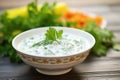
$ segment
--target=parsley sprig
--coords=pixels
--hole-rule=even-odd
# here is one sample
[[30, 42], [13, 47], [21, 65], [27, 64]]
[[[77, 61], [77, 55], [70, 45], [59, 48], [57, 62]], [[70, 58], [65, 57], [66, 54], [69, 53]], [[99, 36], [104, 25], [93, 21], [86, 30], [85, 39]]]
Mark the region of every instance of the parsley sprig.
[[55, 40], [58, 44], [59, 42], [57, 40], [57, 39], [61, 39], [62, 38], [63, 30], [61, 30], [57, 31], [55, 28], [49, 27], [50, 28], [46, 31], [45, 35], [45, 39], [32, 45], [32, 47], [36, 46], [45, 45], [52, 44]]

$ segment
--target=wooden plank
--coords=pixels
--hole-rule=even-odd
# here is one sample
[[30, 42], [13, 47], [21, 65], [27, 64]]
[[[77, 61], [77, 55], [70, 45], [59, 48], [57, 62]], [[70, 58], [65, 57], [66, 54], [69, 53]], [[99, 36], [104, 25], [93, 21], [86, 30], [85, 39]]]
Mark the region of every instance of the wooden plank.
[[[75, 6], [68, 5], [67, 3], [66, 4], [69, 8], [75, 8], [80, 10], [90, 11], [90, 12], [93, 11], [93, 12], [101, 12], [102, 10], [104, 12], [108, 11], [109, 12], [110, 10], [114, 10], [114, 11], [120, 11], [120, 5], [119, 4], [118, 5], [86, 5], [84, 6], [84, 5], [77, 5], [75, 4]], [[15, 4], [16, 2], [15, 3], [14, 2], [9, 4], [9, 1], [7, 1], [6, 2], [4, 1], [0, 3], [0, 9], [9, 9], [9, 8], [14, 8], [14, 7], [22, 7], [22, 6], [26, 6], [29, 2], [26, 2], [26, 3], [24, 2], [24, 5], [21, 2], [23, 1], [19, 1], [19, 4]], [[98, 8], [100, 8], [98, 9]], [[64, 2], [65, 3], [65, 2]], [[14, 3], [14, 4], [13, 4]]]
[[107, 20], [108, 24], [109, 25], [113, 25], [118, 24], [119, 26], [120, 23], [120, 19], [119, 21], [120, 17], [119, 13], [120, 14], [119, 12], [115, 13], [111, 13], [110, 11], [110, 14], [100, 14]]
[[108, 54], [104, 57], [115, 58], [120, 58], [120, 51], [116, 51], [112, 49], [111, 49], [106, 53]]
[[[69, 6], [78, 6], [78, 5], [101, 5], [102, 4], [103, 5], [103, 4], [106, 5], [107, 4], [108, 5], [108, 4], [117, 4], [120, 3], [120, 0], [112, 0], [110, 1], [110, 0], [99, 0], [99, 1], [96, 1], [96, 0], [90, 0], [89, 2], [88, 0], [75, 0], [75, 1], [74, 0], [56, 0], [57, 2], [64, 2], [67, 3]], [[2, 0], [0, 1], [0, 6], [4, 6], [4, 7], [22, 6], [25, 5], [33, 0], [30, 0], [28, 1], [28, 0], [21, 0], [19, 1], [19, 0], [11, 0], [11, 1], [8, 0]], [[39, 5], [41, 3], [41, 4], [43, 3], [46, 2], [46, 0], [41, 0], [39, 1]], [[54, 2], [54, 0], [47, 0], [47, 2], [53, 3]], [[19, 3], [19, 4], [16, 4], [16, 3]], [[11, 3], [10, 2], [11, 2]], [[9, 4], [10, 3], [10, 4]]]
[[75, 80], [120, 80], [120, 77], [118, 76], [114, 76], [110, 77], [112, 76], [104, 77], [83, 77], [79, 76], [81, 77], [77, 76], [73, 77], [69, 76], [66, 77], [65, 75], [64, 78], [60, 76], [56, 76], [58, 77], [54, 76], [54, 77], [47, 76], [45, 77], [35, 77], [37, 78], [33, 77], [32, 78], [30, 77], [11, 77], [5, 78], [1, 78], [1, 80], [72, 80], [70, 79]]
[[[54, 76], [55, 77], [51, 76], [53, 77], [48, 76], [44, 77], [35, 77], [37, 78], [33, 77], [25, 77], [27, 76], [23, 77], [13, 77], [1, 78], [1, 80], [72, 80], [70, 79], [75, 80], [120, 80], [120, 77], [118, 76], [114, 76], [110, 77], [112, 76], [102, 77], [87, 77], [79, 76], [75, 76], [71, 77], [71, 75], [69, 76], [65, 77], [67, 76], [60, 77], [62, 76], [56, 76], [58, 77]], [[64, 77], [64, 78], [63, 79], [63, 77]]]
[[[0, 0], [0, 7], [3, 8], [8, 8], [17, 7], [24, 6], [33, 1], [34, 0]], [[18, 3], [20, 4], [17, 4]]]
[[[0, 69], [0, 79], [3, 80], [10, 80], [8, 79], [13, 80], [34, 80], [38, 79], [43, 80], [71, 80], [69, 79], [76, 80], [105, 80], [103, 79], [112, 80], [117, 80], [117, 79], [119, 80], [120, 76], [120, 63], [119, 65], [120, 59], [118, 58], [112, 58], [102, 57], [96, 58], [98, 57], [93, 57], [89, 56], [83, 63], [78, 65], [74, 67], [72, 71], [64, 75], [56, 76], [49, 76], [40, 74], [36, 71], [35, 70], [34, 68], [27, 68], [27, 67], [25, 68], [26, 65], [20, 64], [19, 65], [13, 64], [10, 63], [5, 65], [6, 64], [0, 64], [1, 66], [0, 67], [1, 71]], [[4, 60], [4, 57], [3, 60], [5, 61], [8, 59]], [[4, 69], [2, 68], [1, 67], [3, 67], [4, 65]], [[10, 68], [5, 68], [8, 67]]]
[[120, 26], [113, 26], [109, 25], [111, 26], [106, 26], [106, 28], [114, 32], [119, 32], [120, 30]]
[[108, 6], [104, 6], [102, 7], [97, 8], [99, 7], [85, 7], [87, 8], [81, 7], [80, 9], [76, 8], [72, 8], [71, 10], [76, 11], [81, 11], [89, 13], [91, 13], [102, 16], [103, 18], [104, 16], [104, 18], [107, 22], [109, 26], [114, 25], [119, 25], [120, 23], [120, 19], [119, 21], [120, 17], [120, 14], [119, 16], [120, 12], [119, 9], [120, 11], [120, 6], [116, 9], [118, 10], [113, 11], [115, 10], [113, 9], [117, 7], [111, 8]]
[[113, 6], [105, 5], [100, 6], [102, 5], [98, 6], [95, 6], [94, 5], [90, 6], [82, 6], [76, 7], [72, 7], [68, 6], [72, 9], [76, 9], [77, 11], [81, 11], [79, 10], [88, 12], [99, 13], [104, 14], [105, 13], [109, 14], [111, 12], [112, 13], [116, 12], [120, 12], [120, 6], [115, 6], [117, 5]]
[[91, 59], [87, 59], [89, 60], [88, 63], [86, 59], [86, 62], [82, 63], [83, 64], [77, 65], [78, 66], [74, 67], [75, 71], [76, 71], [80, 74], [81, 73], [91, 73], [89, 72], [94, 73], [98, 72], [101, 73], [99, 72], [107, 73], [104, 75], [108, 74], [108, 75], [110, 74], [106, 72], [111, 72], [115, 71], [116, 73], [118, 70], [120, 74], [120, 66], [119, 62], [120, 64], [120, 59], [116, 58], [115, 59], [111, 58], [101, 58], [103, 59], [98, 58], [100, 59], [94, 58]]
[[107, 77], [86, 77], [88, 78], [84, 77], [86, 78], [81, 80], [120, 80], [120, 77], [118, 76], [111, 76], [113, 77], [109, 76]]
[[114, 32], [115, 38], [115, 42], [120, 43], [120, 32]]
[[[102, 9], [103, 11], [108, 8], [106, 6], [110, 7], [110, 9], [114, 9], [115, 10], [120, 11], [119, 7], [120, 7], [119, 3], [120, 5], [120, 1], [118, 0], [115, 2], [116, 1], [112, 2], [112, 1], [107, 2], [107, 4], [104, 4], [104, 1], [96, 1], [96, 0], [93, 2], [92, 1], [92, 0], [91, 1], [90, 3], [89, 1], [85, 0], [82, 1], [82, 0], [81, 1], [77, 0], [76, 1], [70, 0], [72, 1], [64, 0], [59, 1], [61, 0], [57, 1], [60, 2], [64, 2], [65, 3], [71, 8], [86, 9], [87, 7], [87, 9], [91, 8], [99, 11]], [[4, 8], [4, 9], [16, 7], [26, 6], [28, 3], [32, 2], [32, 0], [28, 0], [30, 1], [26, 0], [23, 1], [23, 0], [18, 1], [20, 0], [10, 0], [12, 1], [6, 0], [1, 0], [0, 3], [0, 8]], [[39, 4], [43, 4], [46, 0], [41, 0], [43, 1], [39, 1]], [[50, 0], [47, 2], [53, 3], [54, 0]], [[99, 5], [96, 3], [101, 3], [99, 2], [103, 2], [103, 4]], [[88, 5], [84, 5], [86, 3], [86, 1]], [[91, 3], [91, 2], [93, 3], [92, 4], [93, 5], [89, 5]], [[111, 3], [114, 5], [112, 5], [108, 4]], [[20, 4], [15, 4], [18, 3]], [[85, 1], [85, 3], [83, 2]], [[81, 5], [82, 3], [83, 5]]]

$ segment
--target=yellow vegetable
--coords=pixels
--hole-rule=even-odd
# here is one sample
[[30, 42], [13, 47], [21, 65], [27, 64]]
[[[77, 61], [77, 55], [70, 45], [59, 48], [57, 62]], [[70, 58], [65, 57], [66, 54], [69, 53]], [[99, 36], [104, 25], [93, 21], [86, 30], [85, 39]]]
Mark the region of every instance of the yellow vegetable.
[[55, 13], [57, 14], [61, 14], [69, 10], [68, 9], [68, 8], [66, 4], [64, 3], [57, 3], [55, 7]]
[[28, 15], [27, 11], [27, 7], [22, 7], [18, 8], [10, 9], [6, 11], [8, 14], [8, 18], [10, 18], [11, 19], [16, 17], [17, 16], [27, 17]]
[[[8, 14], [8, 18], [10, 18], [11, 19], [16, 17], [17, 16], [27, 17], [28, 16], [27, 7], [20, 7], [18, 8], [10, 9], [6, 11]], [[38, 10], [40, 10], [40, 6], [38, 6]]]

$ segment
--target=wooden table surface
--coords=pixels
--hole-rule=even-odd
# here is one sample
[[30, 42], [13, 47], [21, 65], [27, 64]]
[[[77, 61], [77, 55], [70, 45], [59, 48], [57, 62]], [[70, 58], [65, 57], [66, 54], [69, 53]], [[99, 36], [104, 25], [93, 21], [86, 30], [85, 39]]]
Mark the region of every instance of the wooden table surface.
[[[72, 71], [66, 74], [58, 76], [48, 76], [40, 74], [33, 68], [25, 64], [10, 63], [8, 58], [6, 57], [4, 58], [0, 57], [0, 80], [120, 80], [120, 52], [115, 51], [112, 49], [111, 48], [108, 52], [107, 56], [103, 57], [97, 57], [89, 56], [83, 63], [78, 65], [74, 67]], [[120, 43], [120, 0], [82, 0], [57, 0], [55, 1], [61, 2], [65, 2], [70, 8], [74, 8], [85, 11], [97, 14], [103, 16], [107, 21], [107, 28], [113, 32], [114, 32], [115, 36], [116, 36], [115, 40], [119, 45]], [[24, 6], [33, 0], [0, 0], [0, 13], [5, 10], [11, 8], [17, 7]], [[43, 2], [48, 1], [51, 3], [55, 0], [40, 0], [39, 3], [45, 3]]]

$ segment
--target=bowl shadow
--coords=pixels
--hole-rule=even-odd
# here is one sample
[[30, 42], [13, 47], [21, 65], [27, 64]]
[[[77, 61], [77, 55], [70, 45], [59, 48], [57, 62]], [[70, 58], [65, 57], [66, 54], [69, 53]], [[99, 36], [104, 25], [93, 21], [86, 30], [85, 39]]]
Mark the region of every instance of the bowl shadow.
[[50, 76], [52, 75], [46, 75], [39, 73], [33, 68], [31, 68], [31, 70], [27, 73], [29, 74], [24, 75], [24, 78], [27, 80], [79, 80], [83, 79], [83, 78], [80, 73], [77, 72], [74, 68], [68, 73], [62, 75], [52, 76], [54, 75]]

